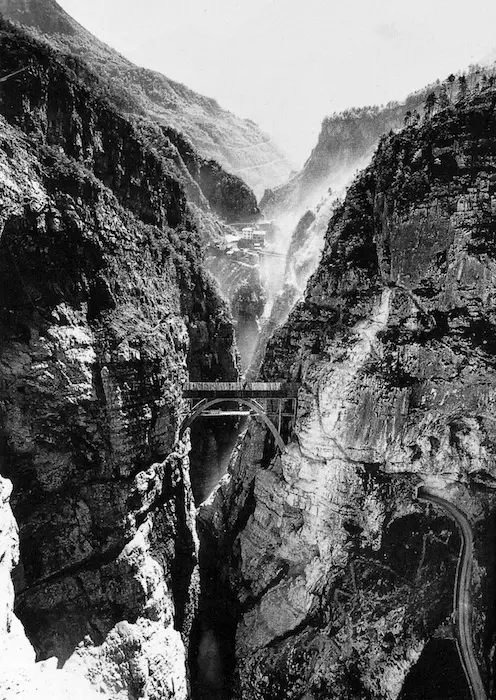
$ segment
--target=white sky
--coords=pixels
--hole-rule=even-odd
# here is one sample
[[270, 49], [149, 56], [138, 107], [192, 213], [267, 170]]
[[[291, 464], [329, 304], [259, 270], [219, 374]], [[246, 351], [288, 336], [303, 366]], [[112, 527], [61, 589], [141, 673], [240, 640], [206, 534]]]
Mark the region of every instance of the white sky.
[[350, 107], [402, 99], [408, 93], [473, 63], [496, 50], [496, 0], [339, 0], [134, 0], [58, 0], [59, 4], [85, 27], [136, 63], [157, 70], [199, 92], [215, 98], [225, 108], [241, 116], [253, 119], [279, 143], [297, 165], [303, 163], [316, 141], [324, 115]]

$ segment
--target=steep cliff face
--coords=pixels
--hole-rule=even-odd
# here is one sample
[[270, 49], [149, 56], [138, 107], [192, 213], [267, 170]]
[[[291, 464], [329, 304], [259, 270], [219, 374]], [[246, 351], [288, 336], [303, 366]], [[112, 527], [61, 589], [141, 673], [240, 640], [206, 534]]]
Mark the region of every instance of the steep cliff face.
[[[270, 459], [270, 444], [255, 425], [227, 481], [205, 513], [205, 528], [221, 560], [232, 559], [220, 576], [223, 585], [236, 596], [238, 611], [235, 682], [239, 698], [367, 698], [470, 697], [453, 643], [452, 595], [459, 544], [456, 528], [442, 509], [417, 501], [415, 492], [420, 483], [459, 507], [470, 519], [475, 539], [474, 570], [471, 578], [475, 651], [489, 697], [494, 697], [495, 613], [493, 595], [495, 581], [494, 548], [496, 493], [494, 325], [496, 272], [495, 226], [496, 202], [496, 93], [488, 89], [437, 114], [431, 121], [384, 139], [370, 167], [357, 178], [329, 224], [321, 263], [308, 285], [305, 297], [270, 341], [261, 374], [266, 379], [285, 378], [301, 381], [297, 426], [286, 452]], [[446, 681], [457, 673], [458, 688], [446, 688]]]
[[14, 600], [14, 590], [11, 578], [12, 570], [18, 562], [19, 555], [17, 526], [10, 507], [10, 498], [12, 490], [12, 484], [0, 476], [0, 615], [0, 649], [5, 668], [35, 661], [34, 660], [34, 653], [25, 636], [23, 628], [13, 612]]
[[391, 114], [389, 110], [384, 112], [378, 108], [357, 110], [328, 117], [323, 120], [317, 143], [301, 170], [283, 185], [266, 191], [260, 202], [263, 213], [268, 218], [280, 216], [289, 211], [295, 211], [301, 215], [307, 209], [315, 206], [328, 188], [342, 188], [357, 170], [367, 166], [380, 137], [390, 129], [402, 126], [405, 107], [402, 103]]
[[214, 159], [229, 171], [241, 177], [261, 196], [264, 189], [284, 182], [290, 174], [291, 168], [286, 158], [270, 139], [251, 120], [244, 120], [221, 108], [215, 100], [198, 94], [156, 72], [138, 67], [100, 41], [75, 21], [53, 0], [0, 0], [0, 10], [6, 18], [18, 22], [45, 35], [52, 44], [63, 51], [80, 56], [99, 75], [108, 82], [112, 98], [120, 109], [134, 115], [140, 115], [186, 134], [200, 154], [207, 159]]
[[[203, 159], [185, 138], [173, 129], [143, 120], [131, 122], [113, 108], [106, 86], [80, 60], [63, 54], [17, 30], [7, 21], [0, 25], [0, 59], [6, 73], [26, 65], [27, 70], [6, 82], [0, 94], [0, 110], [11, 123], [33, 138], [59, 152], [82, 163], [97, 179], [114, 192], [120, 204], [129, 209], [146, 223], [176, 227], [193, 226], [201, 235], [204, 247], [224, 243], [226, 234], [233, 233], [227, 222], [238, 220], [250, 221], [260, 216], [255, 196], [240, 178], [225, 172], [217, 163]], [[246, 278], [246, 266], [230, 257], [220, 269], [207, 259], [206, 263], [211, 272], [220, 278], [220, 284], [226, 298], [231, 298], [224, 282], [229, 278]]]
[[174, 168], [144, 143], [134, 127], [77, 79], [61, 57], [2, 23], [2, 65], [8, 68], [19, 60], [31, 68], [6, 86], [0, 98], [0, 154], [1, 250], [0, 365], [1, 473], [13, 483], [11, 505], [20, 533], [20, 563], [14, 573], [17, 613], [40, 660], [55, 656], [64, 669], [82, 673], [111, 698], [184, 698], [188, 695], [186, 664], [187, 646], [198, 593], [197, 546], [187, 455], [176, 439], [183, 408], [179, 388], [188, 375], [194, 379], [235, 378], [237, 373], [232, 321], [203, 266], [203, 241]]

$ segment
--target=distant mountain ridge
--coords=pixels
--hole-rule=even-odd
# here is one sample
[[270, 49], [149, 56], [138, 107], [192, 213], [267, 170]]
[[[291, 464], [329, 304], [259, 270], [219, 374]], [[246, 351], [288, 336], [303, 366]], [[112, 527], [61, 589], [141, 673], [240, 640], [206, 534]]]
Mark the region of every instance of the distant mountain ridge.
[[77, 22], [53, 0], [0, 0], [0, 11], [7, 18], [44, 35], [57, 49], [80, 56], [103, 79], [111, 80], [113, 90], [120, 94], [120, 107], [122, 111], [151, 118], [184, 134], [202, 156], [216, 160], [227, 170], [241, 177], [260, 196], [265, 188], [276, 187], [290, 176], [291, 167], [284, 154], [253, 121], [240, 118], [221, 108], [215, 100], [199, 94], [157, 72], [139, 67], [95, 37]]
[[[450, 76], [444, 81], [438, 81], [410, 94], [401, 102], [393, 101], [385, 105], [356, 107], [328, 116], [323, 119], [318, 141], [301, 170], [283, 185], [265, 192], [259, 205], [266, 216], [276, 217], [289, 211], [302, 215], [306, 209], [315, 207], [329, 188], [336, 190], [345, 186], [356, 172], [368, 164], [382, 136], [390, 131], [399, 131], [408, 121], [408, 115], [421, 116], [424, 112], [424, 105], [429, 94], [434, 93], [436, 103], [444, 91], [450, 100], [458, 92], [460, 74]], [[494, 76], [495, 66], [471, 66], [465, 76], [468, 91], [472, 89], [483, 74]]]

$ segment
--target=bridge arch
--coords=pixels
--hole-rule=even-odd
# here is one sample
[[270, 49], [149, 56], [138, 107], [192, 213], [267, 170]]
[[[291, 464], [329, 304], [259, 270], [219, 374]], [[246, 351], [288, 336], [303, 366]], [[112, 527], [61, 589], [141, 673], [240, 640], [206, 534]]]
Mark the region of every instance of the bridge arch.
[[229, 398], [221, 398], [203, 399], [199, 401], [185, 418], [182, 423], [179, 430], [179, 440], [183, 437], [185, 430], [191, 426], [195, 419], [199, 417], [204, 412], [213, 406], [227, 401], [239, 403], [250, 408], [262, 421], [270, 431], [274, 437], [277, 446], [283, 451], [285, 446], [280, 433], [275, 426], [266, 413], [263, 407], [257, 402], [252, 399], [243, 397]]

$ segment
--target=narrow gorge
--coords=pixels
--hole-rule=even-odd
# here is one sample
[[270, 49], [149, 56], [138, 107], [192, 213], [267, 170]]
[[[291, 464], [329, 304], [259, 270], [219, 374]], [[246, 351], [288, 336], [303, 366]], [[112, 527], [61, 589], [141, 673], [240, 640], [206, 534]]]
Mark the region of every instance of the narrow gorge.
[[[496, 87], [488, 77], [419, 119], [400, 124], [402, 104], [353, 126], [360, 132], [363, 167], [339, 198], [327, 190], [329, 171], [339, 176], [354, 160], [333, 120], [324, 121], [334, 151], [320, 144], [299, 175], [282, 184], [291, 173], [282, 155], [249, 124], [157, 74], [138, 69], [86, 32], [52, 0], [0, 0], [0, 700], [43, 698], [58, 700], [487, 700], [496, 699], [496, 342]], [[319, 206], [311, 208], [303, 182], [318, 171]], [[250, 151], [246, 159], [228, 148], [224, 135], [236, 133]], [[265, 250], [245, 241], [258, 234], [271, 243]], [[233, 250], [243, 226], [245, 245]]]

